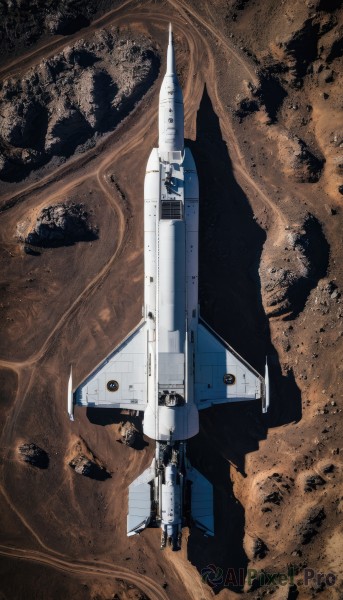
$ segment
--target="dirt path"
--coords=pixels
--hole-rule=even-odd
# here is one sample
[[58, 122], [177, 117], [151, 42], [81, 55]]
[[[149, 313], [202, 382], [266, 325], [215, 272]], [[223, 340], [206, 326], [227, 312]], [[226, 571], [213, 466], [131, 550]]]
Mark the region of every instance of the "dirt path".
[[168, 600], [168, 596], [161, 587], [148, 577], [142, 574], [137, 574], [125, 568], [115, 566], [103, 561], [87, 562], [59, 558], [47, 552], [46, 553], [15, 548], [7, 547], [0, 544], [0, 555], [15, 559], [38, 563], [66, 573], [92, 577], [92, 576], [108, 578], [121, 579], [134, 585], [148, 596], [152, 600]]

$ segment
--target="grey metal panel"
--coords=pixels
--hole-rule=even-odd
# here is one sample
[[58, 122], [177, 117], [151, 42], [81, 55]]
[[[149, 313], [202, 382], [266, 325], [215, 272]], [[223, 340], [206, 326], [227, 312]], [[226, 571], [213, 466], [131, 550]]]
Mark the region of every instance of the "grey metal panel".
[[151, 512], [151, 486], [147, 483], [142, 483], [136, 486], [134, 481], [129, 488], [129, 503], [127, 519], [127, 533], [138, 533], [149, 524]]
[[129, 497], [127, 523], [127, 535], [133, 535], [141, 531], [149, 524], [151, 512], [151, 487], [150, 482], [155, 478], [155, 458], [150, 466], [129, 486]]
[[[258, 373], [206, 324], [203, 322], [198, 324], [195, 349], [195, 378], [194, 382], [195, 398], [199, 410], [217, 404], [255, 399], [261, 397], [262, 391], [262, 378]], [[234, 375], [234, 383], [228, 386], [224, 381], [224, 375], [228, 373]]]
[[159, 353], [159, 366], [158, 379], [160, 384], [184, 384], [184, 370], [185, 358], [183, 353], [172, 352], [174, 353]]
[[[138, 326], [96, 369], [79, 387], [75, 393], [76, 403], [84, 406], [126, 408], [131, 408], [135, 410], [144, 410], [147, 402], [147, 328], [145, 323]], [[118, 390], [113, 392], [108, 389], [107, 385], [110, 380], [118, 382]]]
[[214, 536], [213, 498], [213, 488], [211, 483], [198, 471], [189, 465], [187, 469], [186, 476], [187, 480], [192, 481], [191, 492], [191, 512], [192, 518], [196, 525], [208, 535]]

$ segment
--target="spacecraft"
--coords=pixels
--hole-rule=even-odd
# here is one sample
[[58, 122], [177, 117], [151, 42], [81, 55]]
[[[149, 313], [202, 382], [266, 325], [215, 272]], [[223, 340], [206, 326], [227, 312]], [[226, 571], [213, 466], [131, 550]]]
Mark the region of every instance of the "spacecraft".
[[161, 546], [171, 545], [174, 550], [180, 548], [182, 529], [189, 521], [209, 536], [214, 536], [213, 493], [212, 484], [190, 464], [187, 454], [187, 441], [199, 432], [199, 411], [220, 404], [261, 399], [263, 412], [267, 411], [269, 403], [268, 366], [264, 378], [216, 333], [200, 316], [198, 301], [198, 246], [199, 192], [197, 171], [190, 149], [184, 146], [184, 121], [183, 98], [176, 72], [172, 30], [170, 25], [166, 71], [159, 95], [159, 133], [158, 148], [152, 149], [147, 165], [144, 186], [144, 303], [142, 320], [137, 326], [86, 379], [73, 393], [71, 375], [68, 387], [68, 413], [73, 420], [73, 404], [89, 407], [127, 409], [143, 413], [143, 433], [157, 443], [152, 463], [129, 487], [127, 536], [138, 534], [148, 526], [161, 527]]

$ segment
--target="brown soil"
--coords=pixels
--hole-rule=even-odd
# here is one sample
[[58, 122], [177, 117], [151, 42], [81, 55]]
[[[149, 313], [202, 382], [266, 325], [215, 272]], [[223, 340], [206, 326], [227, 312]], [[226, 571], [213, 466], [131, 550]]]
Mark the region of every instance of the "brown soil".
[[[164, 58], [168, 21], [173, 21], [178, 67], [184, 93], [187, 138], [197, 163], [200, 182], [200, 302], [204, 318], [262, 373], [266, 353], [269, 357], [272, 392], [270, 413], [264, 418], [257, 404], [219, 407], [201, 413], [201, 433], [189, 443], [190, 461], [214, 483], [215, 537], [210, 540], [194, 529], [185, 530], [181, 552], [159, 551], [159, 531], [151, 529], [134, 538], [126, 538], [127, 485], [150, 464], [155, 446], [150, 440], [138, 450], [119, 443], [121, 415], [104, 414], [102, 419], [78, 407], [72, 424], [66, 414], [67, 379], [72, 363], [75, 386], [140, 320], [143, 290], [143, 179], [149, 151], [156, 145], [158, 93], [164, 67], [155, 83], [126, 119], [112, 132], [100, 137], [94, 147], [56, 166], [52, 164], [21, 182], [2, 184], [1, 245], [2, 293], [0, 312], [2, 335], [0, 353], [1, 379], [1, 572], [0, 597], [4, 599], [59, 598], [95, 599], [188, 598], [195, 600], [245, 598], [306, 599], [315, 596], [321, 586], [314, 580], [303, 586], [304, 568], [337, 575], [336, 585], [323, 587], [320, 598], [338, 600], [342, 594], [342, 477], [341, 473], [342, 347], [342, 240], [341, 150], [343, 125], [340, 101], [342, 62], [338, 52], [343, 16], [335, 2], [298, 2], [212, 1], [172, 0], [166, 2], [126, 2], [71, 36], [46, 38], [22, 56], [1, 65], [3, 77], [18, 76], [71, 43], [92, 36], [98, 27], [114, 26], [150, 36]], [[34, 219], [43, 207], [66, 201], [80, 202], [94, 215], [100, 239], [57, 248], [42, 248], [39, 256], [27, 255], [15, 237], [17, 222]], [[76, 442], [112, 476], [103, 481], [80, 476], [68, 465]], [[17, 448], [31, 442], [49, 454], [49, 468], [40, 470], [21, 460]], [[294, 569], [294, 583], [249, 584], [247, 569], [283, 574]], [[307, 490], [310, 476], [320, 476], [325, 482]], [[288, 140], [295, 153], [306, 143], [306, 151], [293, 160]], [[257, 538], [266, 545], [265, 555], [257, 553]], [[281, 274], [271, 291], [271, 272]], [[234, 581], [242, 569], [243, 581]]]

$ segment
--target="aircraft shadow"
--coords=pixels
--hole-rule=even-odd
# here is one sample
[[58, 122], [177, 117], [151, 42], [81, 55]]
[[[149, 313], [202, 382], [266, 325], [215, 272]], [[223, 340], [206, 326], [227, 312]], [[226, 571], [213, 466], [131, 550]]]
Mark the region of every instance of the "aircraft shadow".
[[277, 353], [271, 342], [269, 324], [263, 308], [258, 270], [266, 234], [256, 221], [246, 195], [235, 179], [227, 146], [222, 137], [219, 121], [205, 87], [198, 112], [196, 141], [186, 140], [185, 145], [191, 149], [197, 166], [200, 190], [199, 259], [199, 301], [202, 318], [260, 373], [264, 374], [265, 358], [268, 354], [271, 385], [271, 406], [267, 415], [262, 415], [260, 401], [220, 405], [200, 412], [200, 434], [188, 442], [188, 456], [192, 465], [205, 475], [213, 485], [214, 497], [215, 536], [207, 539], [196, 527], [191, 527], [188, 543], [188, 558], [218, 594], [225, 586], [237, 592], [241, 590], [249, 560], [243, 546], [245, 519], [243, 507], [234, 495], [229, 471], [234, 467], [245, 477], [245, 455], [258, 449], [260, 440], [265, 439], [269, 428], [301, 420], [301, 397], [292, 372], [283, 377]]

